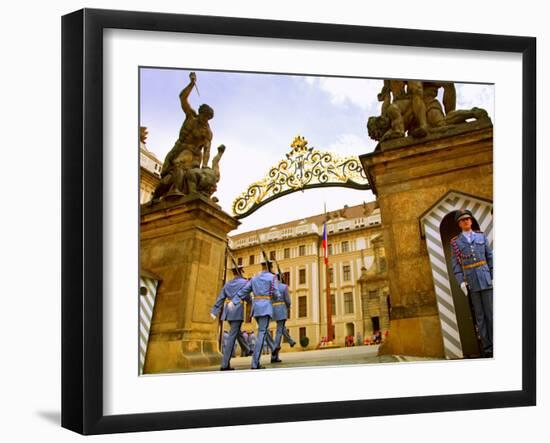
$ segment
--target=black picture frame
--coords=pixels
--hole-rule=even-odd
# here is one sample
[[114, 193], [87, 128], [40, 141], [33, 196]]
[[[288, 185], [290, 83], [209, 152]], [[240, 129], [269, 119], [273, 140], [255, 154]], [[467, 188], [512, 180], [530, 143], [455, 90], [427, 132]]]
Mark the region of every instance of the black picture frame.
[[[343, 418], [536, 405], [536, 75], [536, 38], [463, 33], [235, 18], [139, 12], [85, 9], [63, 16], [62, 21], [62, 426], [83, 434], [96, 434]], [[103, 128], [103, 31], [107, 28], [308, 40], [506, 52], [522, 54], [522, 194], [523, 247], [522, 282], [522, 389], [515, 391], [493, 392], [299, 404], [277, 405], [105, 416], [103, 410], [103, 345], [102, 341], [103, 231], [103, 150], [102, 146]]]

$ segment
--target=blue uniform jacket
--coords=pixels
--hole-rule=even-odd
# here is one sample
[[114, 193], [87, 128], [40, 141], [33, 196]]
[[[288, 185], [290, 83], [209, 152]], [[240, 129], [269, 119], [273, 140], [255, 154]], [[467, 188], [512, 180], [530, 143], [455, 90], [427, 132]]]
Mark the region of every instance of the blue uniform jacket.
[[288, 310], [290, 309], [291, 301], [287, 285], [281, 282], [278, 282], [278, 291], [277, 295], [273, 298], [273, 320], [277, 321], [280, 320], [284, 320], [288, 319]]
[[218, 315], [223, 306], [223, 310], [221, 320], [230, 321], [244, 321], [244, 314], [243, 301], [250, 301], [250, 296], [246, 294], [239, 295], [239, 290], [247, 286], [248, 280], [241, 277], [236, 277], [225, 284], [217, 298], [215, 303], [211, 311], [212, 315]]
[[249, 295], [252, 291], [254, 295], [252, 305], [251, 316], [256, 317], [267, 316], [272, 317], [273, 315], [272, 299], [278, 295], [278, 282], [275, 275], [268, 271], [262, 271], [250, 279], [248, 283], [239, 291], [238, 296], [242, 298]]
[[486, 236], [481, 232], [473, 232], [471, 244], [463, 234], [461, 234], [451, 240], [452, 261], [453, 271], [459, 284], [466, 280], [469, 287], [470, 291], [475, 292], [492, 288], [493, 264], [493, 254]]

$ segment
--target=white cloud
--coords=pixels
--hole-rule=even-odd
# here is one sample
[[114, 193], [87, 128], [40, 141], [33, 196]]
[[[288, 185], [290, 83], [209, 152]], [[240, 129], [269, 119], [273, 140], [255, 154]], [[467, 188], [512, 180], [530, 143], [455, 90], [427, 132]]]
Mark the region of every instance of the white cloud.
[[334, 142], [329, 144], [325, 150], [336, 153], [342, 156], [360, 155], [372, 151], [377, 144], [369, 138], [365, 128], [365, 136], [361, 137], [355, 134], [348, 133], [346, 134], [341, 134], [337, 136]]
[[457, 94], [457, 109], [470, 109], [474, 107], [484, 108], [489, 114], [489, 115], [493, 120], [494, 114], [494, 104], [495, 96], [494, 94], [495, 90], [494, 85], [461, 84], [456, 84]]
[[305, 77], [305, 81], [308, 85], [318, 88], [329, 95], [332, 103], [339, 106], [347, 106], [351, 104], [369, 112], [376, 112], [378, 107], [377, 96], [382, 86], [382, 80], [358, 79], [327, 77]]

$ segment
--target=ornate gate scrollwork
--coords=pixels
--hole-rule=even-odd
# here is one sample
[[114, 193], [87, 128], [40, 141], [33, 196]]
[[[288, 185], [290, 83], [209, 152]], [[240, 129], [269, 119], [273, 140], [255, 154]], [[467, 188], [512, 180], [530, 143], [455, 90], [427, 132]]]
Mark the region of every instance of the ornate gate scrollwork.
[[296, 136], [291, 145], [291, 151], [286, 154], [286, 159], [281, 160], [276, 166], [272, 167], [264, 178], [250, 185], [247, 190], [234, 200], [232, 207], [235, 217], [239, 219], [250, 215], [260, 207], [275, 199], [294, 192], [312, 188], [325, 187], [345, 187], [362, 190], [371, 189], [365, 173], [358, 157], [353, 156], [343, 158], [333, 153], [320, 151], [307, 146], [308, 142], [304, 137]]

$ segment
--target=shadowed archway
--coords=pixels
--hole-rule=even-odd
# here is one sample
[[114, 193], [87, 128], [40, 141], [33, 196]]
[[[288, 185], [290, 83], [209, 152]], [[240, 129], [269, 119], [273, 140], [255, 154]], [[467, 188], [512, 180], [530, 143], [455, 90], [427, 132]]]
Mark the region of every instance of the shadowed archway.
[[[491, 249], [493, 245], [493, 229], [492, 202], [483, 198], [469, 195], [456, 191], [449, 191], [423, 214], [420, 218], [421, 229], [426, 241], [431, 266], [444, 346], [445, 354], [448, 359], [464, 358], [464, 356], [475, 355], [475, 349], [468, 334], [468, 323], [462, 298], [456, 305], [454, 293], [458, 296], [457, 287], [453, 287], [454, 278], [449, 263], [450, 259], [449, 242], [452, 233], [457, 234], [449, 222], [451, 216], [454, 225], [454, 212], [460, 209], [469, 209], [472, 213], [478, 228], [486, 234]], [[461, 337], [461, 328], [463, 332], [464, 338]], [[461, 322], [459, 327], [459, 318]]]

